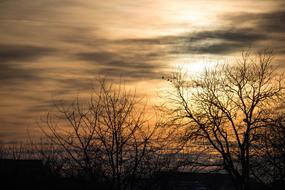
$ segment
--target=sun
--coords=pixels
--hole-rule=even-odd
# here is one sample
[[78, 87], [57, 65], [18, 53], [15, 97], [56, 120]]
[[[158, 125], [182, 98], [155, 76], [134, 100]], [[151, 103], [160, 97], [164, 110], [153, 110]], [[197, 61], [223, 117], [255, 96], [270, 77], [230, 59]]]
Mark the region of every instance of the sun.
[[198, 61], [196, 62], [187, 64], [186, 66], [185, 64], [185, 69], [187, 73], [191, 74], [191, 73], [195, 74], [199, 74], [203, 72], [204, 71], [206, 67], [205, 63], [201, 62], [202, 61]]
[[176, 67], [180, 70], [181, 70], [188, 75], [197, 76], [203, 73], [205, 70], [210, 68], [212, 64], [202, 59], [195, 59], [193, 60], [189, 60], [187, 61], [183, 60], [177, 61]]

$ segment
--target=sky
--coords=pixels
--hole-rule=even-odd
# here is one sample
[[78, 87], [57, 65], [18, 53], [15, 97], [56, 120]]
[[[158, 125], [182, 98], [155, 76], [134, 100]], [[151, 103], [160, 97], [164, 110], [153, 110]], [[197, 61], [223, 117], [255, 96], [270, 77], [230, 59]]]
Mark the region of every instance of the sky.
[[27, 138], [27, 134], [38, 133], [38, 120], [54, 107], [53, 100], [70, 100], [79, 95], [89, 94], [91, 89], [98, 78], [105, 78], [116, 81], [124, 80], [127, 86], [136, 90], [139, 96], [147, 97], [149, 103], [155, 104], [158, 93], [165, 83], [161, 78], [167, 72], [177, 67], [182, 67], [189, 72], [195, 73], [200, 72], [205, 64], [211, 64], [221, 60], [229, 60], [240, 55], [241, 51], [251, 48], [256, 51], [266, 48], [272, 48], [275, 53], [274, 61], [282, 71], [285, 66], [285, 2], [281, 0], [223, 0], [217, 1], [209, 0], [97, 0], [0, 0], [0, 142], [12, 142]]

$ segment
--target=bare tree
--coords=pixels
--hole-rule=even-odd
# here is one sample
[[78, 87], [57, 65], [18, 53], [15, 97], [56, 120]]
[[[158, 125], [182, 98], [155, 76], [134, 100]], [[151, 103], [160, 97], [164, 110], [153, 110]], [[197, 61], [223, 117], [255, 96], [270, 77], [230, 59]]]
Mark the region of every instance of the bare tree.
[[[282, 187], [285, 183], [285, 121], [284, 112], [279, 115], [275, 116], [271, 118], [271, 122], [268, 125], [266, 129], [262, 131], [258, 138], [257, 144], [254, 149], [254, 153], [253, 158], [254, 161], [252, 165], [253, 171], [254, 176], [260, 181], [265, 184], [274, 188]], [[262, 157], [259, 155], [263, 155]]]
[[274, 108], [279, 106], [284, 99], [284, 82], [281, 74], [272, 66], [272, 51], [265, 50], [254, 57], [250, 51], [243, 52], [241, 59], [236, 60], [236, 63], [219, 65], [214, 68], [206, 69], [199, 77], [193, 77], [185, 75], [180, 72], [175, 73], [166, 80], [171, 82], [172, 87], [167, 100], [167, 107], [172, 119], [184, 123], [185, 130], [184, 139], [199, 144], [200, 147], [206, 147], [212, 150], [212, 155], [218, 155], [217, 161], [219, 161], [222, 166], [232, 177], [237, 189], [249, 189], [249, 182], [251, 174], [250, 166], [252, 153], [254, 145], [259, 134], [268, 127], [268, 122], [270, 122], [270, 116], [275, 114], [279, 110]]
[[[132, 189], [136, 179], [148, 173], [153, 172], [156, 159], [162, 149], [162, 147], [164, 135], [158, 134], [159, 123], [150, 121], [144, 112], [146, 107], [142, 99], [137, 97], [135, 92], [126, 90], [124, 86], [108, 84], [104, 81], [99, 81], [99, 88], [94, 90], [88, 103], [82, 103], [78, 98], [68, 106], [56, 103], [56, 114], [48, 113], [46, 120], [46, 126], [42, 127], [42, 130], [48, 138], [52, 141], [54, 146], [58, 147], [62, 150], [61, 159], [65, 160], [64, 168], [71, 174], [77, 174], [82, 173], [91, 180], [99, 180], [104, 179], [103, 181], [110, 185], [110, 188], [119, 190], [128, 188]], [[152, 165], [145, 165], [151, 162]]]

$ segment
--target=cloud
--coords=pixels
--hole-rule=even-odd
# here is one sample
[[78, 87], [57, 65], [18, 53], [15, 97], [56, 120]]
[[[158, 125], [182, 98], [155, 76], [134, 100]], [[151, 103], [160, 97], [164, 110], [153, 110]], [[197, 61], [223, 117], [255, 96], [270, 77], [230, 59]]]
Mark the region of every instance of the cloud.
[[[219, 42], [221, 43], [213, 44], [206, 44], [199, 47], [189, 47], [189, 51], [198, 54], [220, 54], [222, 55], [239, 51], [244, 48], [249, 47], [249, 44], [235, 43], [229, 42], [231, 43], [225, 42]], [[186, 51], [187, 53], [187, 48]]]
[[126, 43], [140, 45], [164, 45], [163, 49], [167, 49], [168, 53], [181, 54], [224, 54], [231, 53], [235, 51], [239, 51], [243, 48], [248, 47], [260, 41], [265, 40], [269, 37], [264, 33], [253, 32], [248, 28], [223, 28], [216, 30], [204, 30], [196, 32], [184, 33], [178, 35], [168, 36], [146, 39], [132, 39], [120, 40], [120, 43]]
[[268, 38], [267, 34], [259, 33], [252, 31], [247, 28], [222, 28], [215, 30], [208, 30], [184, 33], [176, 35], [161, 36], [150, 38], [135, 38], [131, 39], [109, 40], [104, 42], [108, 44], [118, 45], [123, 48], [119, 49], [99, 50], [92, 52], [88, 51], [75, 54], [75, 58], [79, 60], [88, 62], [90, 66], [88, 68], [85, 73], [90, 74], [102, 74], [111, 78], [116, 78], [123, 77], [128, 81], [133, 81], [160, 78], [161, 72], [166, 66], [163, 62], [169, 55], [170, 57], [174, 54], [196, 54], [200, 55], [205, 54], [212, 54], [225, 55], [231, 53], [240, 51], [252, 45]]
[[266, 45], [271, 48], [279, 55], [284, 55], [285, 45], [285, 40], [284, 36], [285, 32], [285, 3], [280, 4], [279, 8], [275, 10], [268, 12], [255, 13], [241, 12], [235, 13], [234, 15], [230, 14], [226, 14], [222, 15], [222, 18], [227, 18], [224, 20], [228, 21], [228, 24], [234, 26], [238, 26], [243, 29], [247, 28], [252, 31], [256, 32], [261, 35], [259, 40], [264, 40], [265, 42], [260, 46], [256, 45], [255, 48], [265, 48]]
[[[133, 53], [135, 54], [128, 53], [130, 54], [121, 55], [120, 52], [116, 53], [106, 52], [89, 52], [85, 53], [81, 53], [77, 54], [78, 58], [84, 60], [90, 61], [100, 65], [116, 67], [123, 67], [144, 68], [154, 68], [155, 66], [146, 62], [159, 56], [159, 54], [152, 53], [150, 54], [139, 54]], [[124, 54], [124, 52], [121, 53]], [[144, 61], [144, 63], [141, 62]]]
[[215, 54], [222, 55], [240, 51], [248, 47], [261, 48], [267, 48], [266, 45], [276, 50], [281, 55], [285, 48], [284, 42], [285, 24], [285, 3], [282, 4], [280, 4], [279, 9], [260, 13], [244, 12], [230, 13], [222, 14], [220, 17], [221, 22], [226, 21], [226, 25], [213, 29], [209, 29], [196, 31], [174, 35], [160, 36], [152, 38], [138, 39], [127, 39], [118, 41], [121, 43], [127, 43], [139, 45], [148, 45], [159, 46], [164, 45], [169, 52], [169, 53], [180, 54]]
[[230, 24], [235, 25], [239, 25], [252, 24], [252, 29], [254, 29], [260, 33], [270, 32], [277, 33], [284, 33], [285, 31], [285, 24], [284, 26], [285, 20], [285, 12], [284, 7], [285, 9], [285, 3], [282, 10], [275, 10], [270, 12], [258, 13], [247, 13], [241, 12], [234, 15], [228, 15], [226, 14], [222, 16], [228, 19], [225, 19], [231, 22], [230, 23]]
[[93, 74], [95, 73], [87, 73], [83, 71], [86, 77], [87, 74], [88, 77], [84, 78], [83, 73], [82, 75], [79, 79], [79, 77], [67, 78], [60, 78], [56, 79], [57, 84], [59, 87], [59, 89], [53, 90], [53, 94], [56, 95], [68, 94], [71, 90], [74, 94], [75, 91], [89, 91], [93, 86], [93, 78], [89, 76], [89, 75]]
[[202, 41], [209, 40], [220, 40], [224, 42], [226, 41], [228, 42], [245, 43], [249, 43], [257, 41], [266, 39], [267, 35], [261, 33], [253, 32], [252, 32], [250, 28], [243, 28], [239, 29], [231, 28], [225, 28], [223, 29], [211, 31], [203, 31], [190, 35], [190, 42]]
[[41, 47], [24, 45], [0, 45], [0, 82], [3, 84], [8, 84], [21, 82], [26, 81], [36, 80], [40, 78], [43, 71], [43, 69], [28, 67], [27, 66], [26, 62], [33, 61], [48, 55], [54, 51], [53, 49]]
[[146, 79], [144, 80], [153, 79], [157, 79], [161, 77], [161, 73], [158, 72], [153, 70], [146, 69], [142, 69], [128, 68], [129, 69], [123, 68], [111, 68], [113, 67], [108, 68], [104, 67], [106, 68], [102, 68], [98, 69], [98, 73], [105, 73], [103, 74], [107, 77], [119, 78], [122, 77], [124, 81], [129, 82], [137, 82], [138, 79]]
[[0, 63], [14, 61], [31, 61], [37, 59], [41, 57], [49, 54], [53, 52], [55, 50], [54, 49], [42, 47], [27, 45], [8, 45], [0, 44]]
[[258, 26], [266, 31], [273, 32], [277, 32], [284, 33], [285, 31], [285, 24], [284, 26], [285, 20], [285, 12], [284, 10], [282, 11], [278, 11], [269, 13], [261, 14], [258, 16], [260, 17], [258, 22]]
[[75, 56], [80, 60], [88, 61], [91, 65], [91, 67], [88, 67], [88, 73], [96, 71], [99, 74], [103, 74], [109, 77], [121, 77], [123, 76], [132, 80], [143, 79], [141, 78], [148, 79], [158, 78], [157, 70], [165, 66], [162, 63], [154, 62], [164, 55], [157, 52], [150, 53], [150, 52], [137, 53], [133, 52], [116, 52], [118, 53], [111, 52], [107, 52], [101, 51], [103, 52], [85, 52], [79, 53]]
[[254, 32], [247, 28], [243, 28], [239, 29], [235, 28], [224, 28], [219, 30], [207, 31], [202, 31], [190, 34], [184, 36], [185, 42], [180, 44], [177, 53], [181, 53], [204, 54], [216, 54], [223, 55], [235, 52], [240, 51], [245, 48], [247, 48], [259, 42], [268, 39], [267, 34], [265, 34]]
[[22, 67], [19, 65], [12, 64], [5, 62], [1, 63], [0, 64], [0, 84], [8, 84], [21, 82], [26, 81], [36, 80], [40, 78], [40, 74], [39, 73], [41, 70], [33, 68], [28, 68]]

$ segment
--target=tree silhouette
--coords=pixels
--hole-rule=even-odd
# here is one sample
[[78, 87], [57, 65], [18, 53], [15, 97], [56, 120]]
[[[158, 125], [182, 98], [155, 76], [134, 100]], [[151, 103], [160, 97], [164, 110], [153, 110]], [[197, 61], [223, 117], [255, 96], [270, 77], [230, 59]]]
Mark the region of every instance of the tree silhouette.
[[[270, 185], [273, 189], [282, 187], [285, 183], [285, 124], [285, 120], [284, 113], [276, 116], [271, 117], [271, 122], [268, 122], [268, 125], [265, 130], [263, 130], [257, 139], [258, 142], [256, 147], [254, 148], [254, 152], [253, 159], [254, 161], [252, 165], [253, 169], [253, 173], [256, 178], [263, 183]], [[262, 157], [259, 155], [263, 155]]]
[[82, 175], [86, 178], [99, 183], [108, 184], [110, 189], [132, 189], [135, 182], [139, 178], [157, 171], [168, 164], [165, 159], [161, 159], [160, 154], [165, 148], [169, 135], [165, 135], [160, 126], [164, 122], [150, 122], [145, 113], [146, 106], [142, 98], [138, 98], [134, 92], [130, 90], [126, 90], [124, 86], [120, 84], [118, 85], [110, 84], [103, 80], [99, 80], [99, 89], [95, 89], [87, 103], [80, 102], [79, 97], [69, 105], [57, 103], [55, 114], [49, 113], [46, 118], [46, 125], [41, 128], [44, 133], [52, 143], [54, 147], [58, 147], [62, 151], [60, 159], [63, 160], [64, 165], [62, 167], [68, 175]]
[[[218, 65], [213, 68], [207, 69], [198, 77], [192, 77], [181, 72], [177, 72], [167, 78], [171, 85], [166, 107], [172, 119], [183, 123], [186, 132], [183, 135], [183, 139], [197, 144], [201, 147], [207, 147], [214, 151], [210, 154], [218, 155], [216, 159], [232, 177], [235, 184], [236, 188], [242, 190], [249, 189], [249, 182], [251, 174], [251, 160], [254, 148], [258, 142], [258, 138], [264, 131], [269, 129], [271, 117], [282, 110], [277, 109], [284, 100], [284, 81], [281, 74], [273, 67], [272, 62], [273, 56], [271, 50], [265, 50], [254, 57], [250, 51], [243, 52], [241, 59], [236, 60], [237, 63]], [[265, 156], [260, 154], [259, 156]]]

